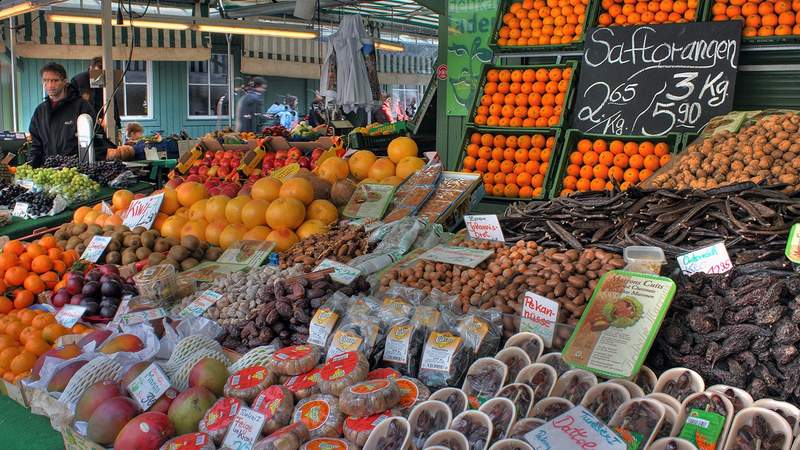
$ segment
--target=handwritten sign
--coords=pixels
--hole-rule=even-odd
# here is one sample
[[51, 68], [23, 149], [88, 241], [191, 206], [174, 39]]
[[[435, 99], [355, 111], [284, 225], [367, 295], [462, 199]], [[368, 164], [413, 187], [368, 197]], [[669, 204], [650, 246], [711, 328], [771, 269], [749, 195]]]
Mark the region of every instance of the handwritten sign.
[[576, 406], [561, 415], [524, 435], [524, 439], [536, 450], [570, 449], [595, 450], [627, 450], [627, 445], [619, 436], [583, 406]]
[[732, 269], [733, 267], [723, 241], [711, 246], [700, 249], [677, 257], [678, 263], [684, 274], [689, 275], [696, 273], [718, 274], [725, 273]]
[[27, 213], [29, 206], [29, 204], [25, 202], [16, 202], [12, 211], [12, 216], [23, 218], [27, 218]]
[[203, 315], [208, 308], [215, 304], [215, 303], [225, 295], [211, 290], [205, 290], [191, 303], [184, 308], [180, 313], [180, 316], [186, 317], [191, 316], [199, 317]]
[[85, 312], [87, 308], [85, 306], [73, 305], [64, 305], [60, 311], [56, 314], [55, 318], [57, 322], [66, 328], [70, 328], [78, 322]]
[[421, 255], [420, 259], [464, 266], [474, 268], [494, 253], [492, 250], [483, 250], [464, 247], [452, 246], [442, 244], [432, 248]]
[[572, 127], [588, 132], [618, 135], [642, 135], [659, 136], [671, 132], [698, 132], [713, 117], [727, 113], [731, 110], [738, 65], [742, 25], [741, 21], [695, 23], [593, 28], [587, 30]]
[[547, 347], [551, 347], [555, 331], [556, 324], [559, 306], [557, 302], [531, 292], [525, 292], [524, 302], [520, 324], [520, 331], [532, 332], [540, 336]]
[[472, 239], [489, 240], [491, 241], [504, 242], [505, 240], [500, 224], [496, 215], [465, 215], [464, 219], [467, 231]]
[[109, 236], [94, 236], [82, 254], [80, 258], [87, 261], [92, 262], [97, 262], [102, 255], [112, 238]]
[[139, 405], [143, 411], [148, 409], [171, 387], [171, 383], [161, 368], [157, 364], [152, 363], [138, 376], [129, 384], [128, 389], [132, 397]]
[[345, 264], [327, 259], [325, 259], [312, 271], [315, 272], [331, 268], [335, 270], [331, 275], [331, 279], [341, 284], [348, 285], [354, 281], [362, 272], [358, 269], [354, 268]]
[[164, 193], [133, 200], [128, 209], [123, 224], [129, 228], [132, 229], [138, 226], [144, 226], [147, 230], [151, 228], [156, 216], [158, 213], [164, 198]]
[[119, 316], [119, 323], [126, 325], [133, 325], [147, 321], [155, 320], [168, 316], [164, 308], [154, 308], [147, 310], [127, 313]]
[[226, 435], [221, 447], [225, 448], [240, 449], [250, 449], [259, 437], [265, 420], [265, 416], [249, 408], [242, 407], [237, 414]]
[[152, 147], [147, 147], [144, 149], [145, 155], [145, 159], [151, 161], [158, 160], [160, 159], [158, 153], [157, 149]]
[[800, 224], [794, 224], [790, 230], [785, 249], [785, 256], [792, 262], [796, 264], [800, 263]]

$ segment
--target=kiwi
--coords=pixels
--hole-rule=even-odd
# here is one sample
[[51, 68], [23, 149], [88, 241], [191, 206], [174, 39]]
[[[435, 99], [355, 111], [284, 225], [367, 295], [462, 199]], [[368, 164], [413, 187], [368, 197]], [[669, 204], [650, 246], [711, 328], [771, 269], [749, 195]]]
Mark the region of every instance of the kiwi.
[[93, 224], [92, 224], [87, 227], [87, 231], [89, 231], [93, 234], [91, 235], [96, 235], [102, 232], [102, 228], [100, 226]]
[[114, 230], [114, 226], [112, 225], [105, 225], [102, 230], [103, 230], [104, 233], [113, 232]]
[[108, 252], [105, 258], [105, 262], [108, 264], [120, 264], [122, 260], [121, 254], [117, 251], [111, 251], [109, 252]]
[[182, 246], [178, 245], [171, 248], [168, 253], [168, 258], [180, 262], [188, 258], [190, 254], [189, 250]]
[[152, 266], [160, 264], [166, 257], [161, 253], [151, 253], [148, 257], [148, 262], [150, 266]]
[[78, 238], [82, 241], [90, 240], [94, 235], [95, 237], [95, 233], [93, 233], [89, 230], [85, 231], [79, 235], [78, 234]]
[[67, 247], [67, 240], [59, 240], [58, 243], [58, 247], [64, 249]]
[[198, 265], [199, 263], [198, 259], [192, 258], [187, 258], [181, 262], [181, 269], [184, 270], [188, 270]]
[[106, 248], [107, 251], [118, 251], [122, 248], [119, 242], [112, 239], [109, 243]]
[[124, 232], [129, 231], [129, 228], [127, 226], [123, 225], [117, 225], [115, 226], [114, 227], [114, 231], [119, 232]]
[[191, 252], [191, 257], [196, 258], [194, 259], [202, 260], [204, 259], [206, 250], [205, 251], [202, 247], [198, 247], [197, 249]]
[[200, 241], [196, 236], [188, 235], [181, 238], [181, 246], [185, 247], [187, 250], [192, 251], [196, 250], [199, 247]]
[[112, 234], [112, 238], [117, 241], [121, 242], [124, 240], [125, 234], [124, 232], [116, 231]]
[[122, 265], [125, 265], [134, 263], [138, 261], [136, 254], [133, 250], [129, 249], [127, 249], [122, 252]]
[[205, 255], [205, 259], [209, 261], [215, 261], [220, 257], [223, 252], [222, 248], [216, 247], [209, 247], [207, 251], [206, 249]]
[[63, 228], [59, 228], [54, 234], [54, 237], [58, 240], [64, 240], [69, 238], [68, 234]]
[[166, 239], [162, 238], [157, 238], [154, 245], [153, 250], [153, 251], [161, 253], [166, 252], [170, 250], [171, 246]]
[[131, 248], [137, 248], [141, 246], [141, 240], [139, 236], [134, 234], [133, 234], [126, 236], [123, 241], [123, 245], [126, 247]]
[[154, 247], [155, 242], [158, 237], [153, 231], [154, 230], [149, 230], [141, 235], [141, 240], [142, 246], [152, 250]]
[[151, 250], [145, 247], [141, 247], [136, 250], [135, 254], [136, 254], [138, 260], [142, 260], [146, 258], [151, 254]]
[[114, 232], [112, 231], [105, 231], [103, 234], [104, 237], [112, 237]]
[[74, 237], [79, 235], [87, 230], [87, 225], [85, 224], [74, 224], [73, 229], [72, 227], [71, 233]]
[[176, 270], [176, 271], [180, 271], [181, 270], [181, 266], [179, 262], [175, 260], [170, 258], [166, 258], [160, 263], [163, 264], [169, 264], [173, 266]]
[[180, 242], [177, 240], [173, 238], [164, 238], [168, 244], [169, 244], [170, 248], [175, 246], [180, 245]]
[[80, 243], [74, 247], [74, 250], [80, 255], [85, 251], [86, 247], [86, 245], [82, 243]]
[[65, 247], [67, 249], [74, 249], [78, 244], [82, 243], [82, 241], [79, 237], [75, 236], [69, 238]]
[[142, 226], [138, 226], [131, 230], [133, 234], [140, 235], [145, 232], [148, 231], [147, 228], [146, 228]]

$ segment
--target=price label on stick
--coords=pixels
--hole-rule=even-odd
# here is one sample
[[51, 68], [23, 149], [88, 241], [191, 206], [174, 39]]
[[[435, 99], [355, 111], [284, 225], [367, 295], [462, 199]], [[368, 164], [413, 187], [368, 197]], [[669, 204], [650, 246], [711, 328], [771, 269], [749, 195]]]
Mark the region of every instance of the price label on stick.
[[16, 202], [12, 211], [12, 215], [16, 217], [25, 218], [27, 217], [27, 213], [29, 206], [29, 204], [24, 202]]
[[109, 215], [109, 216], [114, 214], [114, 212], [107, 202], [105, 201], [101, 201], [101, 209], [103, 213], [104, 214]]
[[471, 238], [477, 240], [487, 240], [501, 242], [506, 242], [500, 225], [496, 215], [465, 215], [464, 218], [466, 228]]
[[785, 256], [792, 262], [796, 264], [800, 263], [800, 224], [794, 224], [790, 230], [785, 249]]
[[420, 259], [448, 264], [454, 264], [474, 268], [494, 253], [492, 250], [485, 250], [440, 244], [428, 250], [418, 257]]
[[259, 437], [265, 420], [265, 416], [249, 408], [241, 407], [235, 417], [224, 439], [221, 448], [241, 449], [250, 449]]
[[164, 308], [155, 308], [147, 310], [127, 313], [125, 314], [119, 315], [119, 323], [123, 325], [133, 325], [147, 321], [156, 320], [167, 316], [167, 314]]
[[537, 334], [543, 339], [545, 346], [551, 347], [554, 336], [559, 306], [557, 302], [531, 292], [525, 292], [524, 302], [520, 324], [520, 331], [531, 332]]
[[109, 236], [94, 236], [82, 254], [80, 258], [87, 261], [91, 262], [96, 263], [102, 255], [112, 238]]
[[163, 201], [164, 193], [133, 200], [128, 209], [123, 224], [131, 229], [140, 226], [150, 229], [153, 223]]
[[85, 306], [73, 305], [64, 305], [60, 311], [56, 314], [55, 318], [57, 322], [66, 328], [70, 328], [78, 322], [85, 312], [87, 308]]
[[171, 387], [171, 383], [161, 368], [157, 364], [152, 363], [138, 376], [127, 387], [133, 398], [139, 405], [143, 411], [148, 409]]
[[223, 297], [223, 294], [210, 290], [205, 290], [195, 300], [184, 308], [179, 314], [184, 317], [193, 316], [197, 317], [201, 316], [214, 304]]
[[684, 274], [689, 275], [696, 273], [719, 274], [728, 272], [733, 267], [723, 241], [711, 246], [700, 249], [677, 257], [678, 263]]

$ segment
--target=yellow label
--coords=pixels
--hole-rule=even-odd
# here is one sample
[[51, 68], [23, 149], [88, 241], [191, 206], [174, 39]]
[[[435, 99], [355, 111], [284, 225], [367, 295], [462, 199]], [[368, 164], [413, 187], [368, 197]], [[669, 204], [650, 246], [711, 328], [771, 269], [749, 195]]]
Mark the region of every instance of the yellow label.
[[337, 313], [330, 309], [326, 308], [319, 308], [310, 322], [308, 342], [323, 347], [327, 344], [327, 339], [337, 323], [339, 316]]
[[327, 356], [328, 359], [341, 354], [349, 352], [354, 352], [358, 350], [364, 340], [361, 336], [349, 331], [338, 331], [334, 334]]
[[432, 332], [426, 344], [423, 354], [421, 369], [441, 371], [450, 371], [453, 357], [460, 346], [462, 341], [461, 337], [453, 335], [449, 333]]
[[477, 351], [489, 331], [489, 327], [487, 322], [477, 317], [472, 317], [461, 323], [459, 329], [462, 335], [470, 334], [476, 336], [477, 345], [475, 350]]
[[297, 163], [292, 163], [278, 169], [273, 170], [270, 174], [270, 176], [278, 179], [284, 181], [288, 177], [297, 173], [300, 169], [300, 165]]
[[388, 311], [390, 313], [394, 315], [400, 315], [407, 316], [411, 309], [411, 305], [403, 299], [395, 297], [386, 297], [384, 300], [383, 305]]

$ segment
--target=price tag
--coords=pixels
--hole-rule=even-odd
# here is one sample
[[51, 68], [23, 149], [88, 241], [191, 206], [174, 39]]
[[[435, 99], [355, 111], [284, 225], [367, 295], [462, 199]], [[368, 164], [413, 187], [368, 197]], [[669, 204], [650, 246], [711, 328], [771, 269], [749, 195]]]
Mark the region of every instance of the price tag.
[[13, 216], [22, 218], [26, 218], [29, 205], [28, 203], [22, 202], [16, 202], [13, 209], [12, 214]]
[[425, 152], [423, 153], [426, 158], [431, 162], [435, 162], [439, 161], [439, 157], [438, 152], [434, 151], [429, 151], [431, 152]]
[[147, 147], [144, 149], [146, 161], [147, 160], [152, 161], [160, 159], [158, 153], [157, 149], [151, 147]]
[[24, 179], [20, 180], [17, 184], [22, 187], [28, 190], [32, 190], [35, 186], [32, 180]]
[[487, 240], [501, 242], [506, 242], [500, 225], [496, 215], [465, 215], [464, 218], [466, 228], [471, 238], [477, 240]]
[[78, 322], [85, 312], [87, 308], [85, 306], [73, 305], [64, 305], [60, 311], [56, 314], [55, 318], [57, 322], [66, 328], [70, 328]]
[[800, 263], [800, 224], [794, 224], [790, 230], [785, 249], [785, 256], [792, 262], [796, 264]]
[[237, 414], [232, 423], [227, 433], [221, 446], [223, 448], [239, 449], [243, 450], [251, 448], [260, 436], [262, 427], [265, 420], [265, 416], [249, 408], [242, 407]]
[[494, 253], [494, 250], [484, 250], [440, 244], [423, 253], [419, 258], [425, 260], [459, 265], [474, 268]]
[[101, 201], [101, 209], [103, 214], [109, 215], [113, 215], [114, 213], [112, 209], [106, 201]]
[[128, 389], [132, 397], [139, 405], [143, 411], [148, 409], [171, 387], [171, 383], [161, 368], [157, 364], [152, 363], [138, 376], [129, 384]]
[[348, 285], [354, 281], [361, 273], [360, 270], [338, 262], [327, 259], [325, 259], [312, 271], [315, 272], [331, 268], [335, 270], [331, 275], [331, 279], [341, 284]]
[[531, 332], [540, 336], [543, 340], [546, 347], [551, 347], [556, 325], [559, 304], [556, 302], [532, 292], [526, 292], [525, 294], [520, 326], [520, 331]]
[[711, 246], [700, 249], [677, 257], [678, 263], [684, 274], [689, 275], [696, 273], [718, 274], [725, 273], [733, 267], [723, 241]]
[[157, 214], [163, 201], [164, 193], [133, 200], [128, 209], [123, 224], [129, 228], [132, 229], [138, 226], [144, 226], [147, 230], [151, 228]]
[[168, 316], [164, 308], [154, 308], [147, 310], [127, 313], [125, 314], [119, 315], [119, 322], [123, 325], [133, 325], [147, 321], [155, 320]]
[[80, 258], [84, 260], [96, 263], [101, 256], [110, 242], [112, 238], [109, 236], [94, 236], [82, 254]]
[[524, 439], [536, 450], [555, 449], [581, 449], [604, 450], [624, 450], [628, 448], [625, 441], [583, 406], [576, 406], [552, 420], [531, 431], [524, 435]]
[[184, 308], [179, 314], [184, 317], [192, 316], [199, 317], [203, 315], [205, 311], [223, 297], [223, 294], [210, 290], [205, 290], [195, 300]]

